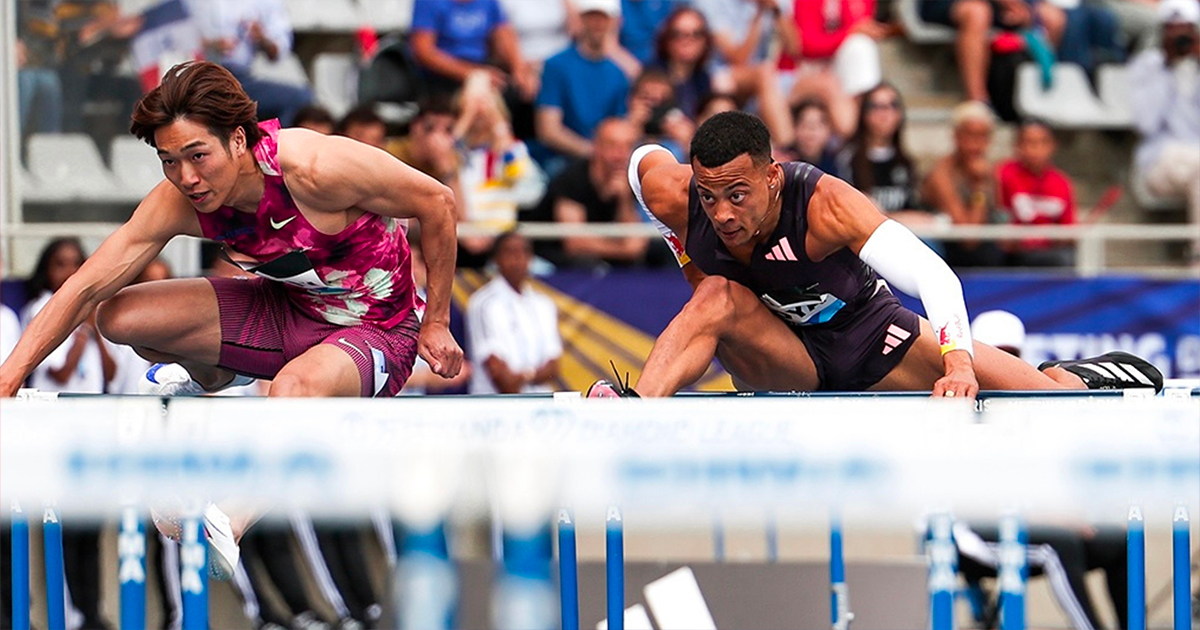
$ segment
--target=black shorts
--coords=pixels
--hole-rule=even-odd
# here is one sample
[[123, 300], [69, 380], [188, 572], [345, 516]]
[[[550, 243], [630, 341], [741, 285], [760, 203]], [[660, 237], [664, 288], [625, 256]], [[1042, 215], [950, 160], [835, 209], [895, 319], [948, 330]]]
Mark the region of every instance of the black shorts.
[[792, 326], [793, 330], [804, 344], [816, 367], [819, 391], [864, 391], [879, 382], [898, 365], [920, 334], [920, 317], [905, 307], [885, 286], [881, 286], [874, 296], [856, 307], [853, 312], [841, 313], [827, 324], [816, 326]]
[[[953, 27], [957, 27], [952, 18], [952, 8], [957, 0], [918, 0], [918, 14], [923, 21]], [[996, 1], [990, 0], [993, 12], [993, 20], [992, 27], [1001, 28], [1005, 26], [1001, 20], [1002, 9]]]

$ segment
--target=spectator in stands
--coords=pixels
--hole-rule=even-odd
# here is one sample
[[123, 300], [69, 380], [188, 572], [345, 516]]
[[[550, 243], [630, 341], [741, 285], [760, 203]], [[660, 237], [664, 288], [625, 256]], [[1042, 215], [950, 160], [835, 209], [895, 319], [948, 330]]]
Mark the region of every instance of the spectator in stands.
[[929, 224], [933, 219], [932, 215], [919, 209], [917, 190], [919, 179], [914, 163], [904, 148], [903, 138], [905, 115], [903, 100], [895, 87], [885, 82], [863, 94], [863, 104], [855, 133], [838, 156], [836, 174], [868, 195], [883, 214], [910, 227]]
[[203, 37], [207, 59], [225, 66], [238, 80], [248, 95], [258, 103], [258, 116], [261, 121], [276, 117], [284, 127], [291, 126], [297, 112], [314, 101], [310, 88], [258, 78], [250, 70], [256, 54], [261, 54], [273, 62], [291, 53], [293, 35], [290, 22], [283, 0], [190, 0], [187, 5]]
[[687, 4], [689, 0], [621, 0], [621, 12], [622, 18], [619, 30], [619, 44], [644, 66], [652, 63], [656, 58], [656, 37], [669, 15], [680, 6]]
[[699, 121], [702, 102], [713, 93], [734, 96], [739, 104], [744, 104], [752, 98], [757, 100], [760, 115], [771, 133], [772, 141], [778, 144], [788, 144], [792, 136], [790, 114], [775, 77], [774, 69], [767, 64], [728, 66], [710, 69], [710, 59], [715, 53], [715, 40], [704, 14], [689, 6], [680, 6], [670, 14], [659, 33], [656, 43], [656, 60], [651, 67], [664, 71], [674, 85], [677, 102], [682, 112]]
[[[607, 42], [611, 28], [620, 15], [620, 0], [576, 0], [575, 5], [580, 10], [581, 28], [575, 44], [546, 61], [541, 89], [537, 100], [536, 123], [538, 140], [548, 148], [567, 158], [586, 158], [593, 153], [592, 137], [598, 124], [607, 117], [626, 115], [629, 82], [623, 71], [607, 54]], [[547, 170], [553, 173], [561, 168], [561, 162], [556, 165], [547, 165]]]
[[571, 45], [571, 36], [580, 29], [578, 13], [568, 0], [551, 0], [539, 2], [530, 2], [526, 0], [500, 0], [500, 5], [516, 36], [517, 42], [522, 58], [535, 76], [540, 77], [542, 67], [549, 58]]
[[0, 304], [0, 362], [7, 358], [20, 336], [21, 330], [21, 325], [17, 314], [10, 308], [6, 305]]
[[[1200, 5], [1194, 0], [1163, 0], [1160, 6], [1160, 21], [1162, 25], [1162, 44], [1160, 49], [1144, 51], [1131, 60], [1129, 68], [1130, 95], [1135, 124], [1141, 137], [1135, 156], [1137, 172], [1151, 193], [1162, 197], [1186, 199], [1192, 225], [1200, 225], [1200, 86]], [[1200, 266], [1200, 239], [1193, 244], [1192, 266]]]
[[766, 61], [773, 43], [778, 39], [782, 54], [792, 56], [799, 54], [798, 36], [795, 23], [792, 17], [792, 2], [785, 0], [693, 0], [692, 5], [704, 15], [709, 25], [715, 25], [712, 35], [714, 47], [719, 62], [732, 66], [751, 66], [760, 64]]
[[[545, 177], [531, 158], [526, 144], [515, 137], [504, 100], [489, 82], [486, 73], [479, 72], [470, 76], [458, 98], [457, 116], [452, 132], [461, 160], [458, 177], [460, 199], [458, 199], [459, 222], [485, 228], [510, 229], [516, 224], [519, 208], [535, 206], [546, 190]], [[459, 236], [458, 267], [483, 267], [493, 246], [494, 238], [490, 236]]]
[[966, 99], [987, 103], [991, 100], [986, 86], [991, 57], [992, 28], [1020, 30], [1042, 25], [1052, 47], [1058, 45], [1066, 25], [1066, 17], [1062, 9], [1049, 2], [1035, 2], [1031, 0], [924, 0], [917, 3], [920, 17], [926, 21], [957, 28], [956, 55]]
[[[952, 115], [955, 147], [953, 152], [937, 161], [921, 188], [921, 198], [932, 208], [948, 217], [952, 223], [959, 225], [977, 225], [990, 223], [995, 206], [995, 189], [994, 168], [987, 155], [995, 125], [995, 116], [987, 105], [977, 101], [969, 101], [956, 107]], [[954, 241], [945, 246], [947, 262], [953, 267], [996, 266], [1001, 262], [1001, 253], [994, 243], [974, 241]]]
[[410, 123], [408, 135], [391, 143], [388, 148], [389, 152], [407, 164], [433, 177], [453, 190], [457, 200], [461, 200], [458, 177], [461, 160], [455, 147], [456, 143], [453, 134], [456, 117], [449, 97], [444, 95], [433, 95], [423, 98], [418, 104], [418, 111]]
[[363, 104], [349, 111], [337, 124], [334, 131], [337, 135], [341, 135], [378, 148], [382, 148], [386, 145], [387, 133], [387, 124], [375, 111], [373, 104]]
[[331, 113], [325, 108], [318, 105], [310, 105], [298, 111], [293, 120], [293, 126], [306, 128], [315, 131], [324, 135], [330, 135], [335, 132], [336, 122]]
[[[29, 379], [30, 386], [43, 391], [97, 394], [104, 393], [106, 383], [114, 377], [117, 368], [109, 343], [97, 332], [94, 310], [58, 348], [54, 349], [35, 369]], [[64, 566], [73, 617], [81, 621], [79, 628], [108, 628], [100, 612], [100, 526], [87, 524], [63, 528], [63, 546]], [[74, 238], [59, 238], [49, 242], [43, 249], [28, 283], [28, 295], [36, 297], [22, 310], [22, 323], [25, 328], [70, 277], [82, 266], [86, 256], [80, 241]]]
[[[596, 131], [595, 152], [590, 159], [576, 161], [552, 180], [544, 204], [548, 205], [554, 221], [560, 223], [637, 223], [641, 221], [635, 208], [635, 203], [628, 181], [628, 162], [639, 134], [631, 124], [620, 118], [610, 118], [602, 122]], [[566, 265], [591, 266], [599, 264], [626, 266], [640, 262], [649, 246], [646, 237], [614, 237], [574, 236], [563, 239], [561, 253], [548, 249], [545, 255], [553, 261]]]
[[[453, 93], [460, 88], [472, 71], [481, 70], [488, 72], [495, 86], [501, 89], [512, 88], [525, 100], [532, 100], [538, 91], [537, 77], [523, 58], [517, 36], [497, 0], [423, 0], [414, 4], [409, 44], [417, 63], [424, 72], [427, 91], [431, 93]], [[493, 58], [499, 65], [492, 65]]]
[[[1011, 223], [1019, 225], [1070, 225], [1076, 222], [1076, 206], [1074, 190], [1070, 178], [1052, 164], [1056, 143], [1053, 131], [1044, 122], [1029, 120], [1021, 124], [1016, 138], [1014, 158], [1000, 164], [997, 173], [998, 204], [1006, 212]], [[1008, 260], [1010, 265], [1022, 267], [1070, 266], [1074, 265], [1074, 247], [1070, 244], [1044, 239], [1025, 239], [1009, 245]]]
[[781, 55], [779, 65], [790, 103], [796, 103], [809, 97], [823, 101], [829, 109], [835, 133], [847, 139], [854, 133], [862, 94], [883, 80], [877, 42], [897, 32], [896, 27], [876, 21], [876, 0], [839, 0], [828, 2], [806, 2], [801, 0], [796, 2], [794, 19], [800, 42], [798, 53]]
[[1101, 6], [1115, 14], [1120, 32], [1121, 42], [1126, 48], [1139, 51], [1157, 48], [1160, 42], [1160, 30], [1157, 11], [1160, 0], [1084, 0], [1085, 3]]
[[[140, 15], [124, 15], [120, 3], [109, 0], [60, 0], [54, 4], [59, 26], [59, 38], [62, 61], [59, 72], [63, 88], [63, 131], [88, 133], [105, 144], [108, 136], [124, 133], [135, 102], [142, 94], [139, 81], [124, 71], [131, 40], [140, 30], [143, 22]], [[91, 114], [89, 104], [97, 111], [111, 111], [107, 116]]]
[[642, 132], [642, 143], [656, 143], [668, 148], [679, 160], [686, 160], [687, 151], [696, 125], [680, 110], [675, 102], [674, 89], [668, 77], [660, 70], [648, 69], [637, 78], [630, 92], [627, 119], [634, 127]]
[[[1027, 525], [1025, 543], [1030, 576], [1044, 575], [1059, 605], [1070, 620], [1073, 628], [1103, 628], [1086, 584], [1086, 573], [1100, 568], [1104, 571], [1107, 588], [1117, 619], [1117, 628], [1128, 628], [1128, 600], [1126, 531], [1120, 527], [1082, 523], [1073, 526], [1038, 524]], [[1000, 559], [999, 528], [996, 523], [958, 521], [955, 525], [954, 537], [959, 553], [959, 566], [969, 586], [977, 588], [982, 577], [996, 578]], [[1017, 316], [1006, 311], [994, 310], [981, 313], [971, 322], [971, 333], [976, 342], [985, 343], [1021, 358], [1026, 335], [1025, 326]], [[982, 615], [984, 627], [995, 627], [997, 610], [994, 605]]]
[[730, 111], [738, 111], [738, 104], [734, 97], [724, 94], [714, 93], [709, 95], [700, 102], [699, 111], [696, 117], [696, 122], [697, 126], [701, 125], [711, 117], [719, 113]]
[[63, 87], [57, 71], [57, 66], [60, 61], [57, 36], [58, 26], [50, 2], [21, 2], [16, 4], [18, 11], [18, 36], [16, 48], [19, 130], [23, 139], [33, 133], [57, 133], [63, 130]]
[[1115, 13], [1103, 6], [1081, 2], [1072, 7], [1064, 7], [1065, 17], [1064, 30], [1057, 48], [1058, 58], [1061, 62], [1073, 63], [1082, 67], [1088, 72], [1093, 72], [1101, 63], [1123, 63], [1125, 58], [1125, 51], [1118, 42], [1119, 36], [1118, 18]]
[[813, 99], [809, 99], [800, 102], [793, 110], [795, 141], [777, 152], [780, 161], [803, 161], [814, 165], [827, 173], [838, 175], [838, 167], [836, 160], [838, 142], [833, 132], [830, 116], [827, 108], [823, 102]]
[[522, 393], [550, 391], [559, 376], [559, 359], [562, 353], [562, 343], [558, 331], [556, 306], [548, 297], [532, 289], [528, 282], [532, 251], [530, 241], [518, 232], [508, 231], [496, 238], [493, 257], [497, 270], [497, 276], [477, 291], [468, 302], [466, 321], [472, 362], [479, 366], [471, 380], [470, 394], [500, 393]]

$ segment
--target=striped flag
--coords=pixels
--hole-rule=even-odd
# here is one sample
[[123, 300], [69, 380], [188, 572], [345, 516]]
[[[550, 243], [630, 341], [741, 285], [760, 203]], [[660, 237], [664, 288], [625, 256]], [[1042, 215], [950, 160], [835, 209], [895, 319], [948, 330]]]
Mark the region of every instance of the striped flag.
[[147, 92], [158, 85], [164, 72], [176, 64], [186, 61], [203, 58], [203, 45], [201, 35], [182, 0], [165, 0], [150, 7], [142, 14], [144, 24], [132, 42], [132, 54], [143, 90]]

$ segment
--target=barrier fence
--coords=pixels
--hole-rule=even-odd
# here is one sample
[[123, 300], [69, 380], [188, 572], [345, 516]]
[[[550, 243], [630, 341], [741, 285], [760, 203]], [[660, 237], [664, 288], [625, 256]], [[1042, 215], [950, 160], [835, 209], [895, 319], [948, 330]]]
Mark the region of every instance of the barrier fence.
[[[367, 512], [384, 504], [401, 526], [422, 532], [456, 514], [485, 519], [491, 511], [468, 498], [486, 496], [500, 508], [505, 528], [504, 571], [513, 593], [552, 579], [549, 522], [557, 521], [560, 627], [580, 628], [575, 529], [580, 521], [605, 522], [607, 627], [626, 627], [623, 538], [626, 515], [648, 530], [690, 526], [713, 515], [722, 523], [738, 524], [749, 514], [771, 513], [770, 525], [807, 526], [830, 522], [830, 627], [853, 627], [842, 549], [842, 521], [901, 524], [926, 513], [930, 628], [953, 628], [956, 551], [950, 535], [953, 518], [1001, 519], [1001, 628], [1025, 628], [1024, 520], [1127, 514], [1130, 628], [1145, 629], [1145, 521], [1172, 518], [1174, 629], [1190, 628], [1189, 516], [1200, 496], [1200, 400], [1193, 389], [1177, 389], [1155, 398], [1114, 393], [981, 393], [978, 404], [918, 398], [921, 394], [682, 396], [670, 400], [596, 401], [556, 398], [373, 401], [173, 399], [93, 397], [6, 401], [0, 452], [0, 493], [12, 504], [14, 627], [28, 628], [28, 525], [21, 507], [42, 505], [50, 629], [63, 627], [61, 527], [56, 506], [69, 506], [75, 519], [120, 517], [121, 627], [144, 626], [145, 545], [140, 508], [179, 503], [179, 497], [271, 500], [279, 508], [303, 508], [319, 516]], [[182, 544], [184, 628], [207, 628], [207, 548], [198, 509], [184, 515]], [[431, 554], [447, 562], [443, 535], [441, 549]]]

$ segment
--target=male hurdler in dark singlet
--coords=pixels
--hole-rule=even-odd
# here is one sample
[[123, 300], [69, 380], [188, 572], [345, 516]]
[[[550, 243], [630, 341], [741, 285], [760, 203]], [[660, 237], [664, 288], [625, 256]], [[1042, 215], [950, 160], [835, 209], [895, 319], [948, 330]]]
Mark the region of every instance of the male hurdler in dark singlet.
[[[975, 396], [979, 389], [1031, 390], [1140, 387], [1162, 388], [1162, 374], [1148, 362], [1125, 353], [1042, 366], [1040, 370], [986, 344], [972, 342], [960, 281], [944, 262], [907, 229], [883, 216], [863, 193], [807, 163], [774, 164], [770, 156], [769, 135], [761, 120], [738, 111], [715, 115], [697, 130], [691, 146], [691, 164], [679, 164], [668, 151], [652, 144], [637, 149], [630, 162], [630, 183], [639, 201], [656, 220], [694, 288], [693, 296], [659, 337], [634, 388], [626, 389], [601, 380], [588, 391], [591, 397], [627, 395], [668, 396], [696, 381], [716, 356], [740, 389], [764, 391], [931, 390], [934, 396]], [[903, 307], [891, 291], [891, 286], [922, 299], [925, 319]]]

